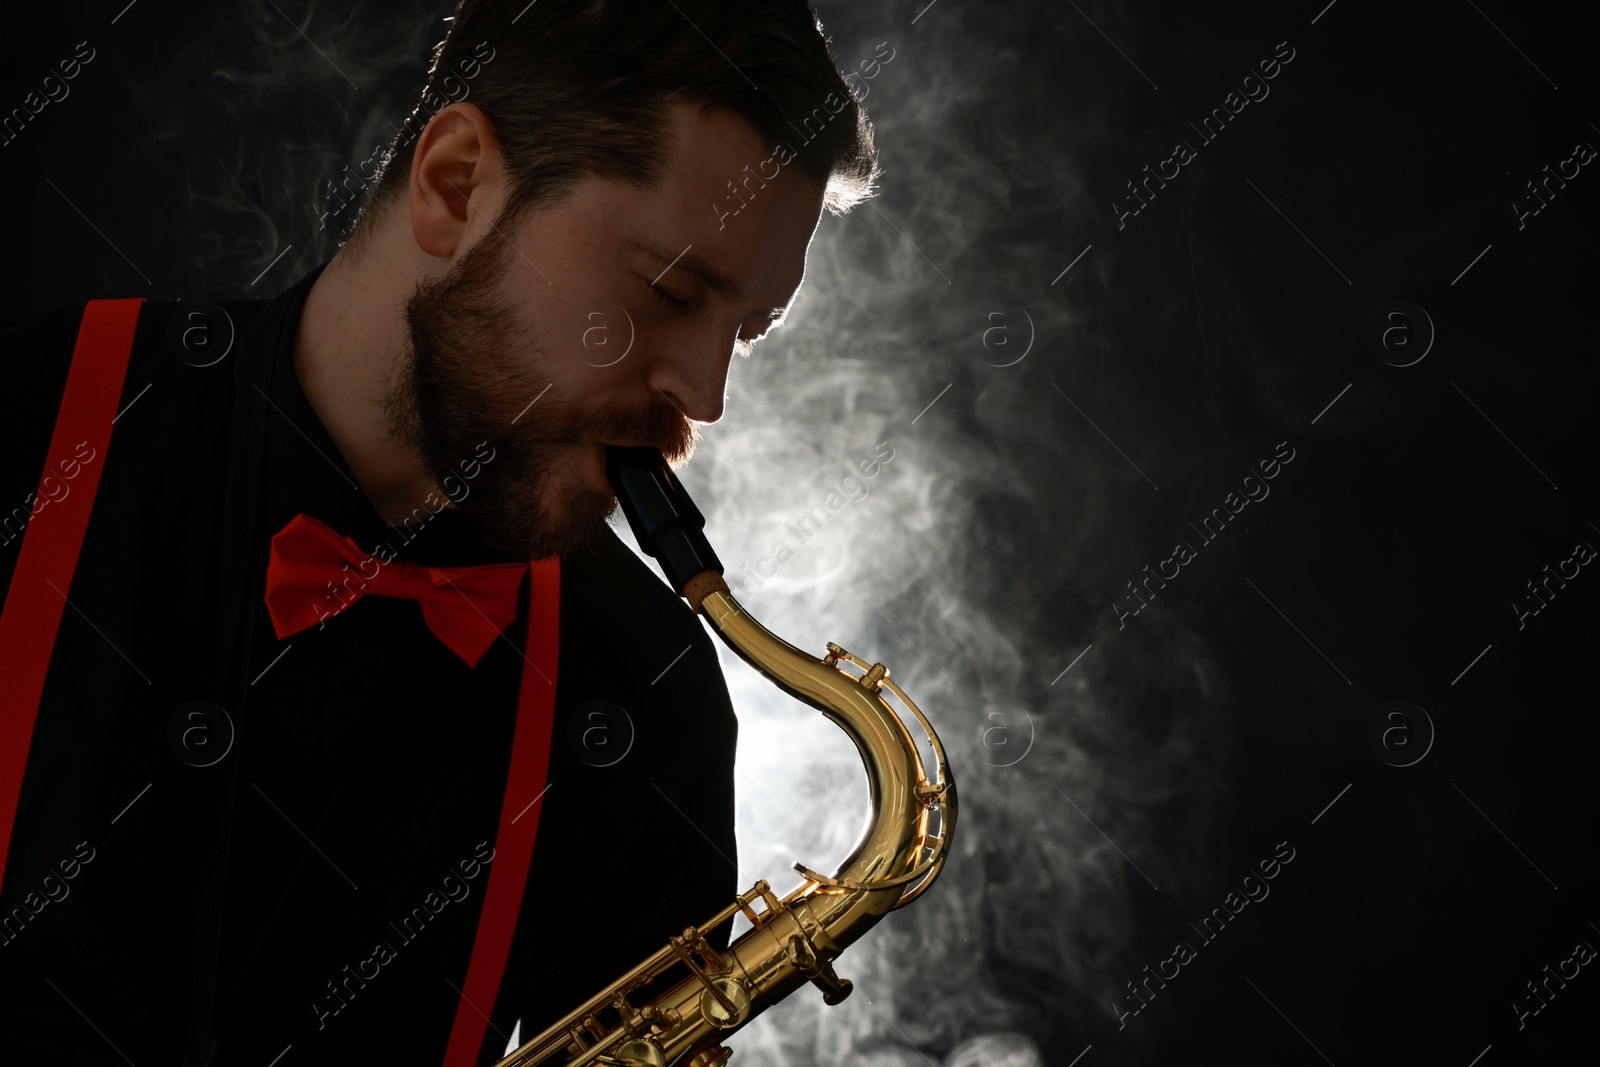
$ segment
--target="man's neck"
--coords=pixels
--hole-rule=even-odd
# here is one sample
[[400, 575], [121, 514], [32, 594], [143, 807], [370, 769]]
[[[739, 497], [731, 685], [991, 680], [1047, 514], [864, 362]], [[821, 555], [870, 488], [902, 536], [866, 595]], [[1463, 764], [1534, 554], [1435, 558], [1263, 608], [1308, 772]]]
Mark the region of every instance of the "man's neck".
[[314, 282], [305, 300], [294, 341], [293, 366], [303, 393], [344, 458], [375, 511], [387, 522], [399, 523], [438, 488], [409, 444], [390, 435], [383, 401], [399, 375], [399, 359], [407, 344], [403, 307], [425, 266], [414, 259], [424, 255], [412, 244], [413, 257], [386, 253], [382, 226], [358, 254], [342, 248]]

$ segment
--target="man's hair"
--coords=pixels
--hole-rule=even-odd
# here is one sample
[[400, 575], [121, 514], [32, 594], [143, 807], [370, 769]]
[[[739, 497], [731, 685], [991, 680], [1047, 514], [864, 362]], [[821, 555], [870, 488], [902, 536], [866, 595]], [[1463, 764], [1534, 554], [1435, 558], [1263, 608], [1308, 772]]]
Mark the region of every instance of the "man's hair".
[[786, 146], [793, 165], [824, 191], [824, 207], [837, 216], [871, 196], [880, 174], [871, 124], [833, 61], [820, 21], [805, 0], [535, 0], [458, 0], [451, 29], [435, 49], [427, 83], [412, 113], [385, 153], [381, 175], [350, 237], [358, 242], [407, 190], [414, 143], [432, 116], [452, 101], [468, 100], [482, 110], [495, 129], [509, 181], [503, 218], [514, 224], [526, 211], [558, 203], [586, 178], [604, 178], [653, 189], [669, 163], [671, 101], [698, 102], [702, 113], [721, 108], [743, 118], [770, 147]]

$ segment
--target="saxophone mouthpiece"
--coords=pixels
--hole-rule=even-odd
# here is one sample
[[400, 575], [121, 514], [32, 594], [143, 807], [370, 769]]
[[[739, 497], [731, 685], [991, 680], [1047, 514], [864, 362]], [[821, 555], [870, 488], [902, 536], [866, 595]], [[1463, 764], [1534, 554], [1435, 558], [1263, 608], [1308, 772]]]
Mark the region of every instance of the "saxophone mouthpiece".
[[682, 595], [691, 578], [708, 570], [721, 574], [723, 566], [703, 533], [704, 519], [659, 450], [653, 447], [630, 447], [606, 445], [606, 474], [641, 550], [657, 560], [673, 589]]

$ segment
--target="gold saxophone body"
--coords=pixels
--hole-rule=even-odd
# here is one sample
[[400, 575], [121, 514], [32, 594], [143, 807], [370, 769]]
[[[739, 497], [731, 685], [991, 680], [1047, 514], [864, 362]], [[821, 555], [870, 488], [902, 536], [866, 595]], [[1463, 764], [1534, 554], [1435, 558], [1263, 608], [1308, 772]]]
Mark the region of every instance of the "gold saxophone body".
[[[851, 992], [851, 982], [836, 975], [831, 962], [890, 911], [908, 904], [926, 890], [943, 868], [955, 823], [958, 801], [941, 742], [923, 714], [895, 683], [882, 663], [868, 664], [831, 642], [826, 657], [816, 658], [776, 637], [743, 610], [722, 579], [722, 567], [700, 530], [704, 520], [657, 449], [607, 447], [607, 474], [642, 549], [658, 559], [670, 582], [738, 655], [784, 691], [821, 711], [854, 740], [865, 766], [872, 812], [860, 841], [831, 876], [794, 863], [805, 881], [779, 901], [763, 879], [699, 927], [689, 926], [649, 957], [499, 1062], [496, 1067], [615, 1065], [619, 1067], [716, 1067], [732, 1056], [721, 1040], [809, 981], [821, 989], [825, 1004], [837, 1004]], [[915, 715], [935, 756], [938, 777], [930, 782], [916, 740], [882, 694], [887, 690]], [[743, 912], [752, 927], [721, 953], [703, 937], [738, 912]], [[645, 1003], [632, 1002], [641, 989], [660, 989], [675, 972], [683, 977]], [[938, 812], [937, 833], [929, 830], [931, 812]]]

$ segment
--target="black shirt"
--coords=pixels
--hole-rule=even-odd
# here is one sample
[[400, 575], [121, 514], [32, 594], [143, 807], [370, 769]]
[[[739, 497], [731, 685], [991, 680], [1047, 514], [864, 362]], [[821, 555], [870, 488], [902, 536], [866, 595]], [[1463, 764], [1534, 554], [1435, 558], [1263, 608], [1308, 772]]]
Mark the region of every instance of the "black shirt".
[[[169, 301], [145, 303], [102, 478], [41, 700], [0, 905], [0, 1062], [177, 1064], [181, 1060], [204, 914], [216, 904], [211, 872], [227, 871], [215, 1005], [219, 1065], [367, 1063], [442, 1062], [491, 869], [523, 664], [526, 609], [472, 669], [429, 632], [416, 601], [368, 595], [331, 619], [279, 641], [260, 598], [270, 536], [303, 511], [373, 552], [382, 541], [395, 558], [432, 565], [504, 562], [459, 512], [444, 508], [401, 530], [378, 517], [301, 391], [291, 361], [300, 308], [319, 267], [278, 298], [221, 305], [238, 334], [230, 354], [206, 368], [179, 359], [167, 335], [194, 310]], [[520, 1017], [525, 1041], [689, 925], [703, 922], [738, 892], [733, 818], [734, 717], [709, 635], [681, 599], [610, 531], [591, 549], [563, 558], [556, 719], [535, 850], [510, 956], [479, 1061], [494, 1063]], [[0, 430], [0, 510], [38, 491], [82, 305], [31, 318], [0, 338], [0, 389], [22, 416]], [[0, 580], [8, 584], [22, 539], [0, 514]], [[228, 535], [232, 514], [254, 496], [247, 545]], [[594, 742], [597, 727], [626, 755], [616, 761]], [[189, 719], [195, 700], [222, 707], [211, 719]], [[211, 749], [196, 746], [182, 728], [197, 720]], [[217, 847], [231, 826], [225, 869]], [[710, 940], [726, 947], [729, 923]]]

